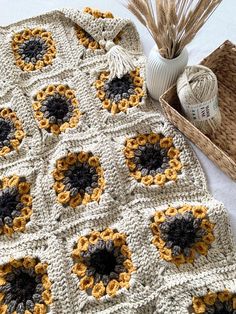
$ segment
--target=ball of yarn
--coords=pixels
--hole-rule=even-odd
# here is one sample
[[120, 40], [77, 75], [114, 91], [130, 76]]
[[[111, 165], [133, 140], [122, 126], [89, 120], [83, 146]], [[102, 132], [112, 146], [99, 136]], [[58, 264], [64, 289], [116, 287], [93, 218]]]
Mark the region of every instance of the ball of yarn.
[[208, 68], [204, 66], [199, 65], [197, 66], [190, 66], [186, 67], [185, 72], [179, 76], [177, 83], [177, 91], [178, 95], [181, 105], [183, 111], [188, 120], [204, 133], [209, 135], [215, 132], [216, 129], [220, 126], [221, 122], [221, 115], [220, 110], [218, 104], [218, 84], [216, 75]]

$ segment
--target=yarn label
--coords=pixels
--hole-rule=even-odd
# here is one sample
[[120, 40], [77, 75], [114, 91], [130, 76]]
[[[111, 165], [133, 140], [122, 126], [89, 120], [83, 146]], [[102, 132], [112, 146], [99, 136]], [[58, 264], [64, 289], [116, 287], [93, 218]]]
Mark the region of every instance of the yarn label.
[[217, 114], [218, 110], [218, 98], [217, 96], [212, 99], [206, 102], [202, 103], [194, 104], [195, 105], [190, 105], [186, 102], [182, 102], [182, 108], [185, 114], [190, 120], [195, 121], [205, 121], [212, 118]]

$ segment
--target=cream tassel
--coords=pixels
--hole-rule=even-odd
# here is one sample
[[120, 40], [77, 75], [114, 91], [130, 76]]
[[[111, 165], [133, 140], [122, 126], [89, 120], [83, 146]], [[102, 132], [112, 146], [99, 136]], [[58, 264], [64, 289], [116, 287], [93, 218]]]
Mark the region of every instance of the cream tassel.
[[135, 69], [135, 66], [132, 60], [132, 56], [124, 48], [119, 45], [117, 45], [112, 41], [110, 41], [100, 40], [99, 43], [107, 52], [106, 56], [107, 60], [107, 64], [104, 68], [99, 68], [100, 71], [109, 71], [110, 75], [109, 79], [111, 80], [116, 77], [120, 78], [122, 77], [129, 72]]

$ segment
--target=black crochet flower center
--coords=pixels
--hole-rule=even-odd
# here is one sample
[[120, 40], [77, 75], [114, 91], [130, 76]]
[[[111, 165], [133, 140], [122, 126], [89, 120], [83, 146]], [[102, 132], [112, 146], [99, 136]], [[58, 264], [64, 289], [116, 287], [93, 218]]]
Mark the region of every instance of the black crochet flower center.
[[102, 281], [106, 286], [110, 280], [119, 278], [119, 274], [127, 271], [123, 264], [126, 258], [121, 252], [120, 247], [115, 247], [113, 241], [111, 240], [106, 241], [102, 240], [98, 240], [96, 244], [90, 244], [87, 251], [81, 254], [83, 262], [87, 265], [87, 276], [94, 276], [95, 283]]
[[105, 249], [103, 249], [92, 254], [90, 260], [90, 265], [95, 268], [96, 272], [102, 275], [108, 275], [115, 270], [116, 263], [116, 259], [113, 253], [111, 252], [109, 252]]
[[0, 224], [2, 224], [2, 219], [6, 220], [6, 224], [9, 219], [10, 219], [20, 215], [20, 214], [19, 210], [23, 207], [21, 202], [20, 201], [20, 197], [17, 188], [13, 187], [11, 188], [7, 188], [3, 190], [0, 190]]
[[73, 106], [71, 103], [70, 99], [68, 99], [64, 96], [58, 93], [55, 94], [47, 97], [42, 103], [41, 111], [44, 113], [44, 118], [50, 119], [49, 120], [49, 122], [53, 124], [61, 124], [65, 122], [69, 122], [69, 121], [73, 114]]
[[104, 86], [104, 91], [106, 92], [106, 96], [107, 98], [115, 101], [116, 102], [121, 100], [122, 99], [128, 99], [132, 94], [133, 96], [135, 87], [132, 82], [132, 78], [128, 75], [126, 75], [121, 78], [115, 78], [111, 81], [107, 82]]
[[89, 168], [85, 168], [85, 166], [79, 167], [78, 165], [74, 170], [69, 176], [70, 180], [70, 182], [73, 188], [84, 189], [88, 186], [90, 186], [92, 182], [92, 175], [89, 170]]
[[36, 275], [27, 273], [25, 269], [21, 269], [20, 271], [19, 269], [19, 273], [13, 275], [15, 275], [11, 282], [9, 281], [11, 285], [11, 289], [10, 291], [12, 295], [12, 300], [17, 300], [17, 303], [26, 302], [24, 301], [30, 300], [33, 298], [32, 297], [35, 293], [36, 288], [37, 284], [35, 280], [35, 276]]
[[96, 174], [96, 170], [93, 166], [92, 168], [88, 163], [82, 163], [78, 162], [77, 164], [73, 166], [65, 173], [65, 177], [64, 181], [66, 184], [66, 189], [71, 191], [71, 195], [72, 197], [79, 193], [83, 194], [86, 192], [90, 194], [92, 193], [93, 189], [97, 187], [98, 185], [98, 175]]
[[48, 47], [46, 43], [43, 39], [38, 37], [39, 38], [32, 38], [26, 41], [22, 44], [21, 44], [19, 49], [18, 51], [21, 56], [22, 59], [27, 63], [32, 62], [34, 65], [38, 60], [42, 60], [44, 55], [47, 51]]
[[14, 125], [12, 121], [8, 119], [4, 119], [0, 118], [0, 148], [2, 148], [4, 146], [10, 146], [10, 140], [14, 138], [14, 134], [15, 130]]
[[50, 97], [47, 101], [46, 105], [48, 110], [50, 114], [50, 116], [55, 116], [57, 120], [58, 119], [63, 119], [67, 114], [69, 110], [68, 106], [68, 102], [66, 98], [62, 96], [58, 97]]
[[160, 147], [159, 143], [155, 144], [152, 144], [148, 143], [148, 144], [141, 146], [139, 146], [139, 148], [135, 150], [134, 155], [135, 155], [134, 160], [137, 170], [141, 170], [143, 175], [149, 175], [147, 174], [155, 175], [155, 174], [164, 172], [165, 169], [169, 168], [169, 159], [167, 156], [167, 149], [163, 148], [160, 148]]
[[234, 314], [235, 312], [232, 305], [232, 301], [222, 302], [221, 303], [218, 299], [213, 306], [207, 306], [207, 310], [209, 311], [205, 313], [216, 314]]
[[[178, 214], [175, 216], [168, 218], [164, 223], [160, 224], [161, 238], [166, 242], [166, 246], [170, 248], [175, 248], [178, 250], [178, 248], [183, 249], [187, 248], [191, 248], [193, 244], [201, 240], [202, 236], [204, 235], [204, 231], [200, 227], [202, 219], [196, 219], [191, 212], [182, 214]], [[181, 252], [177, 252], [180, 254]]]
[[9, 120], [9, 122], [4, 119], [0, 119], [0, 141], [3, 142], [5, 140], [9, 139], [8, 137], [12, 129], [11, 123]]
[[161, 156], [159, 148], [158, 150], [156, 150], [153, 145], [152, 147], [143, 147], [145, 148], [142, 152], [141, 156], [139, 157], [140, 161], [140, 164], [145, 168], [149, 170], [155, 170], [159, 168], [163, 163], [163, 156]]

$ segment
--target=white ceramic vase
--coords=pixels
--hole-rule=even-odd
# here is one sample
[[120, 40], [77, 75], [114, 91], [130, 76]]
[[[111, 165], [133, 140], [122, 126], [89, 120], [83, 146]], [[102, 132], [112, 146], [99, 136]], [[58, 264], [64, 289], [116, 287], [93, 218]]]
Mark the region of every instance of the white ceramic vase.
[[147, 63], [147, 87], [152, 98], [159, 101], [159, 97], [170, 87], [176, 82], [178, 77], [184, 70], [188, 62], [188, 52], [186, 48], [184, 48], [180, 55], [173, 59], [167, 59], [161, 56], [159, 53], [157, 46], [154, 46], [151, 51], [148, 58]]

